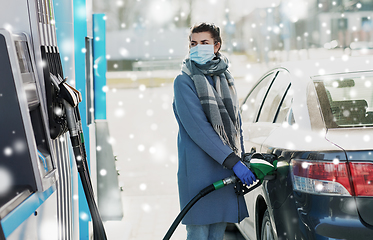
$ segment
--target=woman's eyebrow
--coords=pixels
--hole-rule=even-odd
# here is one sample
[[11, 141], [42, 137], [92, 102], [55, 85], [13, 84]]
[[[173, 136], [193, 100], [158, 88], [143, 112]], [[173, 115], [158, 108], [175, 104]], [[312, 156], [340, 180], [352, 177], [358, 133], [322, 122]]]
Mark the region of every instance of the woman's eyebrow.
[[[203, 40], [200, 41], [202, 43], [209, 42], [209, 40], [207, 39]], [[191, 43], [197, 43], [198, 41], [194, 40], [191, 40]]]

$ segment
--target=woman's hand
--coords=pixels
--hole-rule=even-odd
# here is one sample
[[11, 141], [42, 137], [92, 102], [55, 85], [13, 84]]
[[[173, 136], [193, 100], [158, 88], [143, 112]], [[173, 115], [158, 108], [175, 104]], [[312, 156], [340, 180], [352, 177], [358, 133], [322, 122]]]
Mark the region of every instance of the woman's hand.
[[243, 162], [239, 161], [233, 166], [233, 170], [236, 175], [241, 181], [244, 184], [250, 185], [257, 180], [255, 176], [251, 171], [250, 169], [246, 167], [246, 166]]

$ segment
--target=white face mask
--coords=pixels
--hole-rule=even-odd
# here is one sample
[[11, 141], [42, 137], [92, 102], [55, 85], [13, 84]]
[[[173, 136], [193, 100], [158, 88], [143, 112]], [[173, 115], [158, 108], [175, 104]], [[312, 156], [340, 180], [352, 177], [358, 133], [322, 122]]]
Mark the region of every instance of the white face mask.
[[190, 51], [190, 59], [198, 64], [204, 64], [209, 61], [213, 59], [215, 55], [214, 52], [214, 45], [208, 44], [203, 44], [205, 45], [199, 44], [196, 46], [191, 48]]

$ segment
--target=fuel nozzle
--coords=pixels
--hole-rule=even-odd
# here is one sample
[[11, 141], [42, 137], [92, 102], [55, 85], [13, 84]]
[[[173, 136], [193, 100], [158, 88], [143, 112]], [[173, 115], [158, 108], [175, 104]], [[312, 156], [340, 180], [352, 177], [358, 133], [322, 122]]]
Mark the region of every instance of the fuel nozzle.
[[235, 185], [235, 191], [237, 195], [244, 195], [260, 186], [263, 182], [263, 180], [271, 180], [276, 178], [276, 172], [278, 159], [276, 155], [272, 154], [250, 153], [245, 153], [241, 161], [253, 172], [257, 179], [255, 183], [249, 186], [245, 185], [240, 181], [236, 180]]
[[224, 179], [218, 181], [212, 184], [215, 191], [216, 190], [222, 188], [230, 184], [235, 184], [236, 194], [243, 195], [256, 188], [260, 186], [263, 180], [272, 180], [276, 178], [276, 174], [279, 161], [282, 157], [278, 158], [275, 154], [250, 153], [246, 153], [243, 158], [242, 161], [255, 175], [258, 181], [250, 186], [243, 185], [239, 180], [237, 176], [233, 175]]
[[255, 174], [256, 178], [260, 180], [260, 181], [265, 180], [270, 180], [275, 178], [275, 174], [277, 169], [278, 157], [274, 154], [252, 153], [246, 153], [243, 158], [243, 163]]

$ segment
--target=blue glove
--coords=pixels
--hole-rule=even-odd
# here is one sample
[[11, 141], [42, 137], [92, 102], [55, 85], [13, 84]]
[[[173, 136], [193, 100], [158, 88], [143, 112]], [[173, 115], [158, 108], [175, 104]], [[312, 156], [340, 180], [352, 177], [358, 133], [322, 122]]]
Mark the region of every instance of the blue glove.
[[240, 161], [239, 161], [233, 166], [233, 170], [236, 175], [241, 181], [244, 184], [251, 185], [256, 179], [255, 175], [251, 172], [251, 170], [244, 165], [245, 164]]

